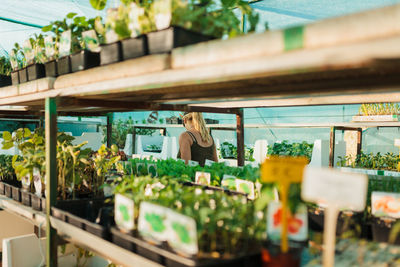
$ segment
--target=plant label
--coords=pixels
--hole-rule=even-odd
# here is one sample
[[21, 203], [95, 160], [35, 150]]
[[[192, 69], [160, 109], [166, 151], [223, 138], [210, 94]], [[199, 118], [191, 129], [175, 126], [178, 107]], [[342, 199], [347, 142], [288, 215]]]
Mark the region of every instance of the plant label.
[[34, 168], [33, 171], [33, 179], [35, 190], [35, 194], [40, 197], [41, 197], [42, 193], [42, 184], [40, 172], [38, 168]]
[[13, 70], [17, 70], [19, 66], [18, 65], [17, 57], [14, 51], [15, 50], [11, 50], [9, 54], [10, 56], [10, 62]]
[[157, 168], [156, 164], [148, 164], [147, 167], [148, 174], [152, 176], [150, 177], [157, 177], [157, 175], [158, 177]]
[[376, 216], [377, 217], [385, 216], [395, 218], [400, 218], [400, 195], [399, 193], [377, 192], [372, 192], [371, 199], [372, 215]]
[[189, 166], [194, 167], [199, 165], [199, 162], [190, 160], [189, 159], [188, 164]]
[[70, 54], [71, 48], [71, 30], [67, 30], [61, 34], [59, 48], [59, 56], [62, 57], [67, 56]]
[[28, 174], [22, 177], [21, 178], [22, 187], [25, 188], [29, 188], [29, 187], [31, 183], [30, 174]]
[[236, 190], [236, 177], [231, 175], [224, 174], [221, 182], [221, 186], [226, 188]]
[[120, 229], [128, 232], [133, 230], [135, 226], [134, 215], [134, 201], [126, 196], [120, 194], [116, 194], [115, 197], [115, 222]]
[[195, 183], [206, 185], [210, 185], [211, 181], [211, 174], [207, 172], [201, 172], [197, 171], [195, 175]]
[[193, 218], [183, 215], [172, 210], [168, 211], [168, 227], [169, 231], [168, 242], [171, 247], [176, 251], [188, 256], [198, 254], [198, 248], [197, 231], [196, 222]]
[[140, 16], [143, 16], [145, 12], [144, 8], [139, 7], [137, 4], [133, 3], [131, 3], [129, 7], [130, 8], [129, 17], [129, 22], [130, 20], [128, 27], [131, 32], [131, 36], [132, 38], [136, 37], [141, 34], [142, 30], [141, 29], [140, 20]]
[[141, 235], [146, 239], [153, 241], [157, 243], [168, 240], [169, 231], [168, 230], [167, 217], [169, 209], [158, 205], [147, 202], [142, 202], [140, 206], [138, 226], [138, 230]]
[[143, 176], [147, 175], [147, 171], [145, 163], [136, 163], [136, 172], [137, 176]]
[[93, 52], [100, 52], [101, 48], [100, 47], [99, 40], [95, 31], [96, 30], [87, 30], [89, 31], [82, 32], [82, 37], [85, 44], [85, 47], [89, 50]]
[[23, 44], [23, 50], [25, 57], [26, 60], [28, 65], [34, 63], [34, 51], [33, 51], [31, 43], [29, 39], [27, 40], [25, 40]]
[[105, 37], [106, 43], [113, 43], [118, 41], [119, 39], [118, 35], [117, 34], [114, 30], [113, 27], [115, 27], [115, 24], [118, 19], [118, 9], [116, 8], [111, 8], [107, 9], [107, 17], [105, 25]]
[[214, 163], [216, 162], [208, 159], [206, 159], [205, 162], [205, 164], [203, 165], [211, 167], [213, 163]]
[[171, 0], [156, 0], [153, 5], [153, 9], [155, 22], [157, 30], [167, 29], [170, 25], [172, 17], [172, 13], [171, 4], [172, 6]]
[[248, 198], [254, 200], [255, 197], [254, 184], [252, 181], [250, 181], [240, 179], [236, 179], [236, 190], [239, 192], [247, 194]]
[[344, 173], [340, 171], [328, 168], [319, 168], [307, 167], [304, 172], [304, 176], [301, 195], [304, 200], [316, 203], [323, 202], [328, 205], [333, 204], [339, 208], [347, 208], [356, 211], [360, 211], [364, 210], [366, 200], [367, 186], [368, 180], [366, 175], [353, 173]]
[[48, 58], [51, 59], [55, 56], [55, 51], [54, 46], [53, 37], [49, 35], [44, 38], [45, 49], [45, 53]]
[[[288, 226], [288, 235], [289, 239], [296, 241], [303, 241], [307, 240], [308, 236], [308, 228], [307, 209], [305, 205], [301, 204], [298, 207], [296, 214], [292, 215], [290, 211], [291, 210], [287, 210]], [[273, 201], [268, 204], [267, 225], [267, 231], [268, 239], [275, 240], [280, 240], [281, 236], [282, 222], [282, 207], [281, 202]]]

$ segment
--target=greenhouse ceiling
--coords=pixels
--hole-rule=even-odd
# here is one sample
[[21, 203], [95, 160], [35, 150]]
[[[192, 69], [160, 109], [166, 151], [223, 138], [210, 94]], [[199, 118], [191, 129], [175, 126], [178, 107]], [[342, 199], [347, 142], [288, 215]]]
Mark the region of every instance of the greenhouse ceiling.
[[[93, 9], [88, 0], [1, 0], [0, 13], [0, 54], [4, 54], [12, 48], [15, 42], [21, 43], [29, 36], [40, 31], [40, 27], [46, 25], [51, 21], [63, 18], [68, 12], [75, 12], [86, 17], [105, 16], [105, 11], [98, 11]], [[400, 3], [400, 0], [296, 0], [262, 0], [251, 4], [254, 9], [260, 14], [261, 21], [260, 26], [268, 22], [270, 29], [280, 29], [296, 25], [309, 23], [318, 20], [322, 19], [390, 5]], [[114, 7], [118, 6], [119, 0], [108, 0], [107, 7]]]

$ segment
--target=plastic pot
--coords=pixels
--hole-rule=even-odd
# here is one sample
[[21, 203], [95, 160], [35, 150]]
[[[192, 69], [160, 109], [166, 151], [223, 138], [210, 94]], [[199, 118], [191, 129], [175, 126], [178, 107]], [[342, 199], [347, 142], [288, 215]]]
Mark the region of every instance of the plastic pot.
[[24, 83], [28, 81], [27, 69], [25, 68], [18, 70], [19, 74], [19, 83]]
[[47, 62], [43, 65], [45, 65], [45, 73], [46, 77], [57, 77], [58, 75], [57, 65], [57, 61], [56, 60], [52, 60], [52, 61]]
[[16, 202], [21, 202], [22, 198], [21, 200], [21, 193], [20, 188], [11, 186], [12, 190], [12, 196], [13, 200], [18, 201]]
[[58, 75], [62, 75], [66, 74], [71, 73], [71, 59], [69, 55], [58, 59], [57, 60], [57, 71]]
[[105, 65], [118, 62], [122, 60], [122, 55], [121, 42], [117, 42], [109, 44], [105, 44], [101, 46], [100, 57], [100, 65]]
[[15, 71], [11, 72], [11, 77], [12, 85], [16, 85], [20, 83], [19, 78], [19, 71]]
[[4, 182], [0, 182], [0, 193], [1, 195], [5, 195], [5, 183]]
[[[400, 221], [400, 219], [398, 219], [387, 217], [377, 217], [373, 216], [372, 221], [372, 232], [373, 240], [379, 242], [389, 242], [389, 239], [390, 233], [393, 227], [396, 223]], [[396, 239], [394, 243], [394, 244], [399, 245], [400, 245], [400, 235], [397, 235]]]
[[20, 190], [21, 192], [21, 200], [22, 204], [28, 206], [32, 206], [31, 196], [32, 194], [30, 192], [22, 190]]
[[148, 54], [148, 44], [147, 37], [146, 35], [142, 35], [135, 38], [126, 39], [121, 41], [122, 53], [123, 60], [125, 60], [139, 57], [144, 56]]
[[45, 77], [45, 68], [44, 64], [32, 64], [27, 67], [28, 76], [28, 80], [30, 81]]
[[100, 62], [100, 53], [95, 53], [87, 50], [83, 50], [79, 52], [71, 55], [71, 68], [72, 72], [76, 72], [94, 67], [99, 66]]
[[11, 77], [12, 76], [0, 75], [0, 87], [8, 86], [12, 84]]

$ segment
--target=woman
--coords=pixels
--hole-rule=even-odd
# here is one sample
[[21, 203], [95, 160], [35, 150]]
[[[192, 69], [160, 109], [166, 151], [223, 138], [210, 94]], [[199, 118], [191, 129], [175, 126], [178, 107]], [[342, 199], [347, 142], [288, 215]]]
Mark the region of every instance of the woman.
[[218, 161], [215, 144], [213, 139], [210, 134], [208, 129], [206, 127], [205, 122], [201, 113], [195, 112], [190, 113], [185, 113], [183, 117], [183, 124], [187, 131], [181, 134], [179, 138], [179, 150], [178, 157], [184, 160], [187, 165], [189, 160], [200, 162], [199, 163], [200, 166], [204, 166], [206, 159], [212, 160], [216, 162]]

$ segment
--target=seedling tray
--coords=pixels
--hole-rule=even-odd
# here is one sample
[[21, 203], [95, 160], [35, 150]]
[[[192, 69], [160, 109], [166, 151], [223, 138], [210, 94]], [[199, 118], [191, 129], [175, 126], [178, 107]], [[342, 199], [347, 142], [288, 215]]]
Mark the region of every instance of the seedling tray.
[[0, 76], [0, 87], [8, 86], [11, 85], [12, 81], [11, 83], [11, 76], [1, 75]]
[[28, 80], [27, 74], [27, 70], [28, 69], [25, 68], [21, 69], [17, 72], [19, 72], [19, 83], [22, 83], [20, 84], [27, 82]]
[[171, 52], [173, 48], [181, 47], [214, 39], [213, 37], [207, 36], [179, 27], [174, 26], [160, 31], [152, 32], [147, 34], [148, 42], [148, 49], [150, 54], [154, 54]]
[[148, 44], [147, 37], [146, 35], [142, 35], [135, 38], [126, 39], [121, 41], [122, 53], [123, 60], [125, 60], [139, 57], [144, 56], [148, 54]]
[[100, 53], [95, 53], [87, 50], [83, 50], [79, 52], [71, 55], [71, 68], [72, 72], [76, 72], [87, 69], [95, 67], [100, 65]]
[[[57, 218], [102, 238], [108, 240], [110, 239], [110, 236], [108, 228], [113, 222], [113, 217], [103, 213], [105, 210], [111, 208], [112, 211], [112, 206], [104, 203], [104, 199], [100, 199], [90, 200], [86, 199], [84, 200], [75, 200], [59, 201], [55, 207], [52, 207], [52, 215]], [[99, 223], [95, 223], [97, 218], [99, 219]]]
[[118, 42], [107, 44], [101, 46], [100, 57], [100, 65], [105, 65], [118, 62], [122, 60], [122, 53], [121, 42], [118, 41]]
[[57, 77], [58, 75], [57, 64], [56, 60], [51, 60], [53, 61], [46, 62], [45, 65], [45, 71], [46, 77]]
[[[373, 216], [372, 219], [372, 232], [373, 240], [379, 242], [389, 242], [389, 238], [390, 232], [395, 224], [400, 221], [400, 219], [396, 219], [387, 217], [377, 217]], [[395, 242], [392, 244], [400, 245], [400, 235], [397, 235]]]
[[5, 183], [4, 182], [0, 182], [0, 193], [1, 195], [5, 195]]
[[111, 230], [112, 240], [115, 244], [140, 255], [168, 267], [186, 267], [190, 266], [197, 267], [238, 267], [261, 266], [261, 259], [260, 252], [256, 250], [254, 252], [247, 255], [241, 255], [231, 259], [221, 259], [201, 258], [203, 259], [185, 257], [177, 254], [169, 248], [169, 247], [165, 242], [160, 245], [154, 245], [147, 242], [140, 238], [135, 237], [131, 234], [126, 234], [121, 232], [116, 227], [112, 227]]
[[14, 71], [12, 72], [11, 73], [11, 77], [12, 85], [16, 85], [19, 84], [19, 71]]
[[21, 190], [20, 189], [21, 195], [22, 204], [28, 206], [32, 206], [31, 196], [32, 194], [30, 192]]
[[16, 201], [21, 202], [22, 198], [21, 200], [21, 193], [20, 188], [12, 186], [11, 185], [12, 191], [12, 198]]
[[58, 59], [57, 60], [57, 71], [58, 75], [62, 75], [66, 74], [71, 73], [71, 59], [69, 55], [68, 56], [62, 57]]
[[30, 81], [45, 77], [45, 68], [44, 64], [32, 64], [27, 67], [28, 76], [28, 80]]

